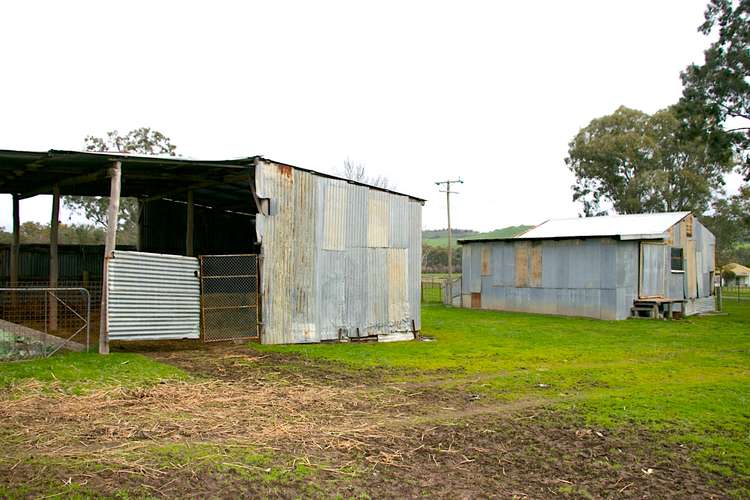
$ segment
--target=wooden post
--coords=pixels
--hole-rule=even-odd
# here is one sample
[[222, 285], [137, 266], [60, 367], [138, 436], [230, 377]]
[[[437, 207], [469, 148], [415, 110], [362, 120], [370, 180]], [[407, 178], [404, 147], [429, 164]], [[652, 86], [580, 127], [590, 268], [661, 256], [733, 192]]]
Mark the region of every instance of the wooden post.
[[[53, 187], [52, 212], [50, 226], [50, 241], [49, 284], [50, 288], [58, 288], [59, 272], [58, 243], [59, 225], [60, 191], [59, 187], [56, 183]], [[56, 331], [58, 328], [58, 315], [57, 300], [54, 291], [50, 297], [49, 320], [49, 325], [50, 331]]]
[[12, 194], [12, 238], [10, 262], [10, 287], [18, 287], [19, 269], [20, 232], [19, 198], [17, 194]]
[[99, 354], [109, 354], [109, 348], [107, 308], [108, 278], [108, 263], [116, 246], [116, 238], [119, 213], [120, 192], [121, 184], [121, 161], [114, 161], [110, 173], [111, 180], [109, 204], [107, 214], [107, 229], [105, 241], [105, 248], [104, 263], [102, 283], [102, 298], [100, 316], [99, 349]]
[[194, 256], [194, 198], [193, 191], [189, 190], [187, 193], [187, 205], [186, 212], [187, 210], [186, 231], [186, 256]]
[[[20, 232], [19, 197], [17, 194], [12, 194], [12, 239], [10, 251], [10, 288], [18, 287], [19, 273]], [[18, 306], [18, 295], [14, 290], [11, 294], [11, 303], [14, 308]]]

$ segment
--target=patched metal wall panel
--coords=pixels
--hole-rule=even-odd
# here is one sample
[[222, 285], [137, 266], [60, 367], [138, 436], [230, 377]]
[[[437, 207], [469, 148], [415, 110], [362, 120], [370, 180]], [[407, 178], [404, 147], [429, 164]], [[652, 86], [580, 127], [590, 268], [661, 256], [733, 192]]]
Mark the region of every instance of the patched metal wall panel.
[[640, 297], [650, 297], [665, 296], [667, 292], [665, 288], [667, 251], [669, 247], [660, 243], [650, 243], [644, 242], [641, 247], [641, 278]]
[[386, 193], [372, 190], [368, 192], [368, 246], [375, 248], [385, 248], [389, 246], [391, 214], [390, 208], [388, 202], [388, 194]]
[[[638, 266], [638, 242], [632, 241], [621, 242], [610, 238], [594, 238], [596, 239], [542, 240], [533, 245], [519, 245], [518, 241], [508, 241], [465, 243], [463, 247], [464, 298], [481, 291], [481, 308], [550, 314], [558, 314], [606, 319], [624, 319], [628, 315], [636, 289]], [[627, 277], [617, 272], [620, 265], [629, 273], [635, 273], [635, 277]], [[526, 270], [526, 279], [518, 275], [517, 268], [520, 264]], [[515, 286], [517, 278], [527, 286]], [[618, 279], [626, 284], [618, 288]], [[630, 303], [623, 302], [624, 297], [630, 297]], [[488, 261], [487, 248], [492, 251]], [[471, 302], [465, 300], [464, 304], [467, 308]], [[534, 267], [541, 267], [541, 274]], [[519, 257], [518, 248], [522, 249]]]
[[262, 246], [263, 330], [260, 341], [270, 344], [316, 342], [338, 338], [339, 334], [350, 336], [401, 334], [420, 327], [421, 201], [404, 196], [380, 191], [262, 160], [256, 169], [256, 186], [259, 197], [271, 199], [271, 212], [257, 215], [257, 230]]
[[200, 337], [200, 303], [199, 260], [193, 257], [125, 251], [114, 251], [114, 257], [108, 260], [108, 296], [107, 307], [109, 336], [111, 340], [152, 340], [175, 339], [196, 339]]
[[347, 184], [342, 181], [326, 180], [320, 183], [319, 193], [323, 207], [322, 208], [323, 216], [318, 220], [323, 226], [323, 235], [321, 248], [324, 250], [336, 250], [343, 251], [346, 247], [346, 228], [348, 227], [347, 214], [349, 209]]
[[685, 272], [669, 272], [669, 298], [673, 299], [678, 300], [684, 299], [686, 294]]

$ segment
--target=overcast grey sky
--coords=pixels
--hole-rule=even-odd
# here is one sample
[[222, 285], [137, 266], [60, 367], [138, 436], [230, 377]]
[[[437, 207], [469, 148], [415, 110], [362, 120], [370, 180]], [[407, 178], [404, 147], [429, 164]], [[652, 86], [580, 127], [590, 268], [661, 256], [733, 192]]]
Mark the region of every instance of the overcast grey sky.
[[[700, 61], [708, 42], [696, 29], [702, 20], [706, 0], [479, 2], [480, 1], [176, 2], [5, 2], [0, 6], [2, 74], [0, 78], [0, 149], [81, 149], [84, 135], [149, 126], [169, 135], [182, 155], [206, 159], [260, 155], [307, 168], [332, 172], [347, 158], [364, 163], [371, 174], [384, 174], [402, 191], [428, 198], [422, 217], [424, 228], [445, 227], [445, 202], [433, 181], [460, 176], [466, 181], [452, 203], [454, 227], [484, 230], [577, 214], [580, 208], [570, 200], [572, 178], [564, 163], [569, 139], [593, 118], [613, 112], [621, 103], [650, 113], [676, 102], [681, 93], [680, 71], [692, 61]], [[49, 198], [39, 197], [21, 203], [21, 219], [49, 222]], [[0, 194], [0, 226], [10, 226], [10, 196]]]

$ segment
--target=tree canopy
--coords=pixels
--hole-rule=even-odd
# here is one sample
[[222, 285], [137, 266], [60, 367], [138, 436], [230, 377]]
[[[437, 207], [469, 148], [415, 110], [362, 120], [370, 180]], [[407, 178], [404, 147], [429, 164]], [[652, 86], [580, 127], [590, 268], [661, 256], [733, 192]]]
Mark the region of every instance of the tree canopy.
[[[128, 153], [154, 155], [163, 155], [176, 156], [176, 147], [166, 135], [146, 127], [140, 127], [121, 136], [117, 130], [107, 132], [105, 137], [86, 136], [85, 141], [86, 151]], [[74, 212], [83, 215], [90, 221], [101, 227], [107, 227], [107, 219], [108, 197], [66, 196], [63, 200], [65, 206]], [[122, 198], [120, 205], [120, 214], [118, 222], [118, 230], [122, 232], [120, 242], [133, 244], [136, 240], [136, 229], [139, 209], [138, 200], [131, 198]]]
[[601, 215], [613, 209], [619, 214], [689, 210], [700, 214], [707, 209], [715, 192], [722, 190], [725, 173], [731, 169], [731, 155], [722, 159], [710, 154], [701, 135], [688, 139], [683, 136], [681, 122], [674, 108], [667, 108], [652, 115], [622, 106], [612, 114], [594, 119], [572, 139], [565, 162], [577, 178], [573, 188], [573, 200], [582, 202], [585, 215]]
[[705, 13], [705, 22], [697, 29], [705, 35], [718, 34], [718, 39], [704, 52], [705, 60], [703, 65], [691, 64], [681, 75], [683, 83], [683, 95], [679, 104], [680, 115], [685, 121], [687, 133], [693, 137], [702, 135], [714, 155], [724, 155], [726, 145], [730, 144], [739, 160], [738, 164], [746, 179], [750, 181], [750, 0], [710, 0]]

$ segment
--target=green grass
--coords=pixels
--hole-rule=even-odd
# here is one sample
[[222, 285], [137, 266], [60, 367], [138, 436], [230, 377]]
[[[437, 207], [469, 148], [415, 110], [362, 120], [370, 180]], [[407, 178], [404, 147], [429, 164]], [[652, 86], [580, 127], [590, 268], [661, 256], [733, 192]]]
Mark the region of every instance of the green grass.
[[748, 303], [739, 304], [724, 303], [728, 316], [694, 317], [677, 321], [605, 321], [576, 318], [484, 311], [451, 309], [440, 306], [424, 306], [422, 333], [435, 337], [437, 342], [374, 344], [253, 346], [260, 350], [299, 354], [356, 368], [383, 367], [392, 370], [395, 377], [407, 369], [422, 377], [445, 376], [445, 370], [452, 371], [453, 383], [499, 398], [512, 399], [531, 397], [547, 399], [553, 404], [577, 414], [591, 423], [609, 427], [632, 426], [663, 434], [668, 439], [696, 446], [695, 458], [703, 467], [722, 473], [750, 476], [750, 307]]
[[77, 393], [96, 388], [116, 385], [128, 387], [156, 383], [161, 380], [170, 379], [185, 379], [188, 375], [178, 368], [151, 360], [139, 354], [113, 353], [107, 356], [101, 356], [95, 353], [68, 353], [43, 359], [0, 363], [0, 387], [6, 387], [33, 379], [45, 382], [56, 382], [69, 392]]

